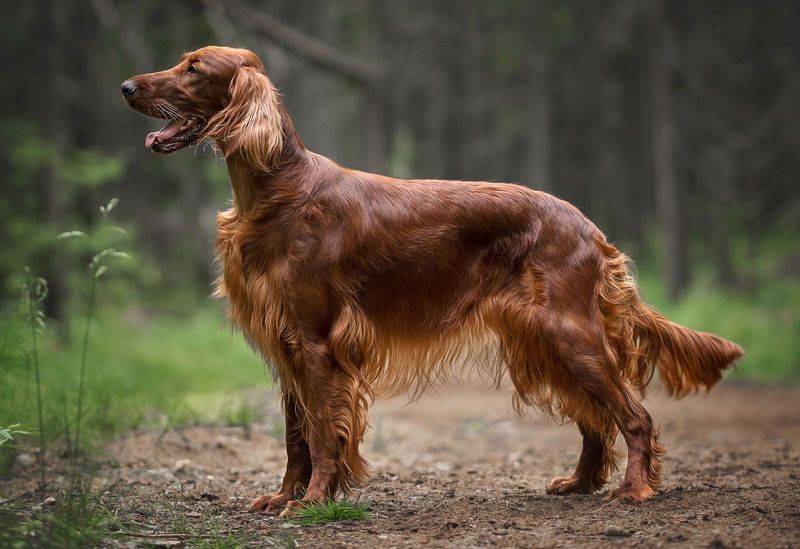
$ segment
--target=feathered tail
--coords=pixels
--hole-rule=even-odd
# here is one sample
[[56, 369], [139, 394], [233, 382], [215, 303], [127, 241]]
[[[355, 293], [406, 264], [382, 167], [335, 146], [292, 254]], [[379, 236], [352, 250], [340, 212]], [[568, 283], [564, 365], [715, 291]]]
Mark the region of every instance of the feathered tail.
[[662, 381], [671, 396], [679, 398], [703, 387], [707, 392], [721, 379], [723, 372], [744, 354], [742, 348], [734, 343], [712, 334], [695, 331], [672, 322], [640, 300], [635, 280], [628, 268], [629, 259], [606, 241], [604, 237], [598, 236], [596, 241], [604, 257], [599, 293], [599, 304], [609, 341], [624, 376], [642, 390], [648, 385], [656, 368]]

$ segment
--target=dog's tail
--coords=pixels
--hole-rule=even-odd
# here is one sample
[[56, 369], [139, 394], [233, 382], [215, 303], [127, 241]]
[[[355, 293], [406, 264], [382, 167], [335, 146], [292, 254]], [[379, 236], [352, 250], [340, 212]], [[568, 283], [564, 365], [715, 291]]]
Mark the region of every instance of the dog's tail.
[[721, 379], [723, 372], [744, 354], [742, 348], [734, 343], [712, 334], [695, 331], [672, 322], [642, 301], [639, 296], [636, 281], [629, 269], [630, 260], [606, 241], [604, 237], [597, 235], [596, 240], [602, 254], [598, 300], [610, 346], [614, 352], [624, 377], [643, 390], [651, 380], [655, 369], [659, 371], [659, 377], [671, 395], [679, 398], [691, 392], [702, 388], [708, 391]]

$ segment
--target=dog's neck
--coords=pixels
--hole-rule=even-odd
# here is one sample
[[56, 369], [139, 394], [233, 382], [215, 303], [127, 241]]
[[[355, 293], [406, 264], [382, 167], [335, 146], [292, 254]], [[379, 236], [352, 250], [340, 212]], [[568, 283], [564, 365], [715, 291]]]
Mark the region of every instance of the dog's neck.
[[237, 211], [243, 214], [249, 212], [255, 204], [259, 193], [261, 180], [260, 177], [254, 177], [252, 169], [250, 167], [239, 154], [232, 154], [226, 157], [226, 162], [231, 182], [233, 199], [233, 204]]
[[[231, 182], [234, 206], [240, 214], [246, 214], [255, 206], [264, 188], [272, 183], [286, 179], [287, 172], [291, 172], [293, 168], [307, 160], [308, 152], [298, 134], [291, 119], [281, 104], [282, 123], [284, 140], [281, 153], [271, 173], [261, 173], [253, 169], [242, 155], [235, 152], [226, 156], [226, 162]], [[223, 147], [222, 142], [217, 145]]]

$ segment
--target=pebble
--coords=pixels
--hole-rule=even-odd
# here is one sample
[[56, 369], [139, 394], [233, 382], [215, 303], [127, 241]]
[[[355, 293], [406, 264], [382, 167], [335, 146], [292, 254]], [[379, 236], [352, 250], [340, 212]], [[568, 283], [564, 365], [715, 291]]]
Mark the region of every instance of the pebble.
[[176, 461], [172, 468], [174, 472], [180, 472], [185, 470], [191, 467], [192, 463], [191, 459], [182, 459]]
[[43, 505], [51, 505], [55, 503], [57, 501], [56, 500], [53, 496], [49, 496], [43, 501]]
[[168, 482], [174, 480], [174, 476], [170, 470], [165, 468], [159, 468], [155, 469], [147, 469], [141, 472], [140, 479], [141, 482], [159, 484], [166, 481]]
[[611, 525], [607, 526], [603, 534], [608, 537], [629, 537], [632, 533], [618, 526]]
[[708, 547], [716, 549], [723, 549], [727, 547], [727, 546], [724, 542], [719, 536], [720, 535], [715, 535], [713, 539], [709, 542]]

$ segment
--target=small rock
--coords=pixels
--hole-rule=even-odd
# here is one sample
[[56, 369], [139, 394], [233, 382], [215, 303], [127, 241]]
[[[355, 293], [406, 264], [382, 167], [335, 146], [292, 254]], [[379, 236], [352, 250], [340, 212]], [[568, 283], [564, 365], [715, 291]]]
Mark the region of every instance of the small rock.
[[437, 471], [442, 472], [449, 472], [452, 468], [452, 464], [445, 462], [438, 462], [434, 464], [434, 467]]
[[50, 505], [55, 504], [56, 500], [53, 496], [49, 496], [43, 501], [43, 505]]
[[612, 525], [610, 525], [605, 528], [604, 535], [608, 537], [629, 537], [632, 533], [620, 527]]
[[171, 471], [165, 468], [159, 468], [157, 469], [147, 469], [141, 473], [141, 481], [147, 483], [159, 484], [168, 481], [174, 480], [174, 476]]
[[181, 472], [191, 467], [192, 463], [191, 459], [180, 459], [182, 460], [177, 460], [173, 466], [172, 470], [177, 473], [177, 472]]
[[715, 536], [709, 543], [708, 547], [715, 549], [723, 549], [727, 547], [727, 546], [724, 541], [722, 541], [720, 537], [716, 534]]

